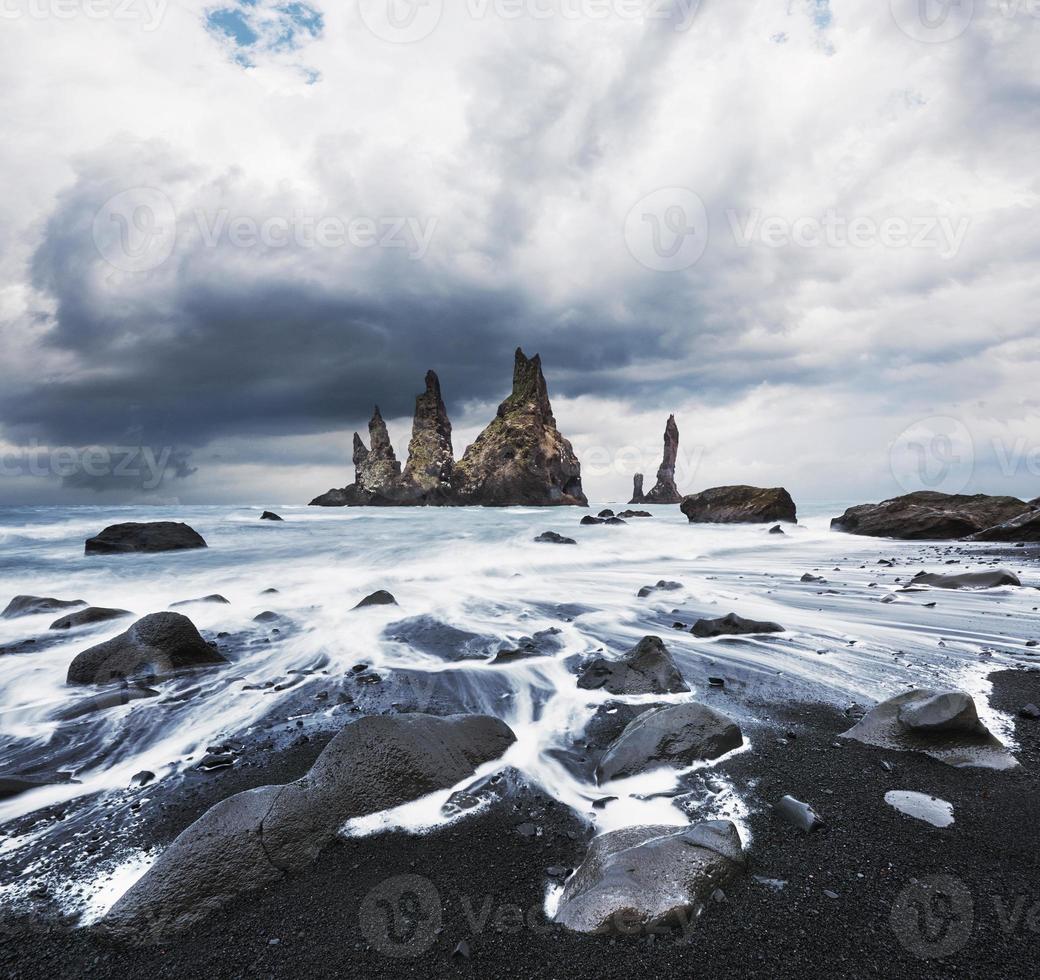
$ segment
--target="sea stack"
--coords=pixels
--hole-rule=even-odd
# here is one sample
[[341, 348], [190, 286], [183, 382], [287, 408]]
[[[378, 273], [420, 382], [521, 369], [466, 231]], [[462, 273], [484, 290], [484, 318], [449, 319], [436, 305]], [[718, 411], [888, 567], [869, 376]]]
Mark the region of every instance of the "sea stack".
[[560, 434], [553, 415], [539, 355], [529, 358], [518, 347], [515, 358], [512, 394], [499, 406], [497, 414], [455, 466], [453, 482], [457, 503], [490, 506], [533, 505], [567, 505], [588, 506], [581, 484], [580, 464], [569, 441]]
[[420, 494], [450, 495], [454, 458], [452, 439], [452, 428], [442, 397], [438, 375], [431, 370], [426, 375], [426, 390], [416, 398], [416, 405], [407, 463], [403, 474], [404, 482], [416, 488]]
[[676, 504], [681, 502], [683, 498], [677, 488], [675, 481], [675, 470], [679, 438], [678, 430], [674, 415], [670, 415], [667, 421], [664, 436], [664, 446], [662, 462], [658, 470], [656, 484], [644, 497], [642, 493], [642, 474], [636, 474], [632, 504], [646, 503], [653, 504]]

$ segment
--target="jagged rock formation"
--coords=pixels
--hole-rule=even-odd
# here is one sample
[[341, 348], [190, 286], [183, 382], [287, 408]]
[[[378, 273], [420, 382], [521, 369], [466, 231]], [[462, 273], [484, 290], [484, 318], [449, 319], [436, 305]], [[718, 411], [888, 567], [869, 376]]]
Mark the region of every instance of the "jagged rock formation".
[[404, 482], [416, 486], [424, 495], [433, 492], [449, 493], [454, 467], [454, 456], [452, 444], [452, 428], [442, 397], [438, 376], [431, 369], [426, 376], [426, 390], [416, 398], [416, 406], [407, 464], [404, 471]]
[[656, 484], [642, 500], [634, 500], [630, 503], [671, 504], [680, 503], [683, 498], [676, 487], [675, 474], [679, 435], [674, 415], [670, 415], [667, 421], [664, 436], [664, 448], [662, 462], [658, 470]]
[[633, 496], [629, 503], [631, 505], [642, 504], [647, 502], [643, 491], [644, 477], [643, 473], [635, 473], [633, 480]]
[[457, 464], [454, 460], [451, 438], [452, 427], [443, 402], [438, 377], [432, 370], [426, 377], [426, 391], [417, 397], [408, 461], [403, 473], [393, 451], [385, 425], [377, 407], [370, 426], [370, 449], [356, 433], [354, 439], [355, 483], [347, 488], [332, 490], [311, 502], [314, 506], [519, 505], [588, 505], [581, 486], [580, 465], [569, 442], [557, 430], [538, 356], [527, 358], [519, 348], [516, 353], [512, 394], [500, 405], [497, 414]]
[[[991, 530], [997, 533], [996, 528], [1024, 515], [1030, 506], [1017, 498], [985, 495], [951, 495], [933, 491], [919, 491], [873, 504], [850, 507], [842, 516], [832, 520], [831, 529], [857, 535], [895, 538], [907, 540], [937, 540], [961, 538]], [[1011, 540], [1024, 540], [1024, 535], [1011, 531]]]
[[516, 350], [512, 393], [499, 407], [497, 415], [467, 450], [455, 469], [453, 483], [459, 503], [489, 506], [531, 505], [588, 505], [581, 486], [580, 465], [570, 443], [559, 432], [552, 412], [539, 356], [528, 359], [520, 348]]

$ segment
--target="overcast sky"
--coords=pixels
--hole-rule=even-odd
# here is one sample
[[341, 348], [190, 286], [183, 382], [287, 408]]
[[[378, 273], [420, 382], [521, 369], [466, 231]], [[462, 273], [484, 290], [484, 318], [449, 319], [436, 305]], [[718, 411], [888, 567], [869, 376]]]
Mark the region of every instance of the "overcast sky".
[[679, 483], [686, 492], [726, 483], [785, 484], [798, 499], [865, 501], [920, 487], [1040, 495], [1040, 219], [1040, 5], [1016, 1], [860, 0], [389, 0], [216, 0], [0, 0], [0, 73], [4, 138], [0, 145], [1, 503], [211, 502], [298, 503], [351, 480], [350, 437], [379, 402], [401, 457], [426, 369], [439, 372], [460, 455], [509, 390], [513, 348], [542, 353], [557, 421], [583, 460], [586, 491], [592, 500], [625, 499], [637, 467], [653, 482], [666, 415], [676, 413], [681, 435]]

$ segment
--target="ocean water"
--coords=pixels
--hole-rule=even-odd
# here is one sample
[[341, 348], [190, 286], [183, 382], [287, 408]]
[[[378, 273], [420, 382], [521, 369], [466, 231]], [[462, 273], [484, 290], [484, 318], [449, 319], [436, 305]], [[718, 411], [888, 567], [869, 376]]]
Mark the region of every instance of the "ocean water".
[[[1040, 597], [1032, 587], [992, 589], [984, 593], [896, 591], [921, 567], [940, 571], [945, 557], [928, 545], [871, 540], [832, 533], [828, 523], [845, 505], [805, 507], [800, 524], [775, 537], [762, 527], [690, 526], [676, 507], [650, 507], [655, 516], [620, 527], [580, 527], [577, 509], [322, 510], [296, 506], [279, 509], [285, 523], [260, 522], [258, 507], [0, 509], [0, 608], [17, 593], [47, 595], [146, 614], [217, 592], [231, 603], [182, 608], [208, 639], [225, 632], [230, 666], [158, 684], [158, 696], [71, 718], [87, 691], [65, 684], [67, 668], [77, 653], [126, 629], [130, 619], [56, 636], [46, 629], [56, 614], [0, 621], [0, 646], [38, 637], [38, 650], [0, 656], [0, 775], [64, 773], [61, 781], [0, 802], [0, 856], [28, 847], [44, 852], [48, 829], [17, 837], [4, 825], [43, 807], [76, 804], [79, 813], [101, 812], [109, 794], [124, 793], [136, 771], [153, 770], [162, 786], [197, 766], [208, 745], [260, 730], [272, 716], [327, 728], [353, 719], [336, 699], [315, 697], [363, 663], [381, 677], [406, 676], [410, 703], [452, 704], [497, 715], [513, 727], [519, 739], [506, 758], [481, 772], [509, 765], [584, 815], [605, 794], [619, 799], [594, 815], [600, 830], [638, 823], [686, 823], [690, 812], [657, 795], [673, 789], [681, 775], [667, 769], [601, 788], [560, 759], [580, 742], [587, 722], [608, 700], [655, 701], [706, 700], [741, 723], [750, 752], [767, 722], [752, 706], [784, 699], [870, 704], [914, 685], [955, 685], [973, 692], [989, 727], [1006, 738], [1011, 726], [988, 707], [986, 674], [1002, 666], [1026, 661]], [[649, 633], [662, 636], [692, 693], [627, 700], [576, 688], [575, 671], [588, 656], [621, 654]], [[207, 550], [146, 556], [84, 556], [83, 541], [109, 524], [129, 520], [184, 520], [206, 537]], [[783, 634], [703, 640], [672, 626], [730, 614], [783, 624]], [[441, 820], [446, 793], [356, 822], [344, 832], [371, 833], [392, 825], [420, 830]], [[502, 666], [490, 665], [493, 651], [550, 627], [560, 630], [550, 654]], [[730, 816], [742, 826], [746, 811], [740, 790], [718, 772], [699, 816]], [[113, 902], [113, 880], [132, 879], [148, 865], [138, 854], [125, 856], [133, 875], [109, 867], [105, 894]], [[379, 588], [394, 593], [398, 606], [353, 610], [359, 600]], [[578, 547], [536, 544], [534, 536], [551, 529], [578, 539]], [[638, 599], [638, 589], [662, 579], [680, 582], [683, 588]], [[1040, 584], [1034, 567], [1009, 563], [1028, 587]], [[281, 616], [276, 624], [256, 624], [253, 617], [268, 610]], [[827, 578], [827, 585], [801, 583], [805, 571]], [[725, 691], [709, 691], [708, 676], [724, 677]], [[24, 884], [32, 881], [31, 862], [23, 867]], [[893, 569], [877, 565], [881, 557], [897, 561]]]

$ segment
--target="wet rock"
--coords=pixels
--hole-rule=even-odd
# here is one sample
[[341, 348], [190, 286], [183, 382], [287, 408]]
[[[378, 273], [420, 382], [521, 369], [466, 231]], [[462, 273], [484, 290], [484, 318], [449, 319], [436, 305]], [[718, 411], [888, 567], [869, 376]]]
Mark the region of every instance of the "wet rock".
[[744, 742], [739, 726], [724, 714], [701, 704], [686, 703], [659, 707], [643, 713], [629, 724], [603, 757], [597, 770], [597, 778], [600, 783], [631, 776], [662, 766], [683, 768], [697, 761], [714, 759], [740, 746]]
[[154, 781], [155, 777], [155, 773], [149, 770], [142, 770], [132, 776], [131, 783], [135, 786], [142, 787]]
[[252, 622], [260, 624], [268, 624], [281, 621], [283, 617], [279, 613], [268, 610], [258, 614], [252, 618]]
[[743, 852], [737, 828], [729, 821], [710, 821], [688, 827], [660, 826], [631, 827], [604, 834], [593, 841], [582, 864], [568, 880], [554, 920], [573, 932], [634, 934], [643, 931], [653, 934], [669, 927], [689, 928], [713, 893], [743, 873]]
[[992, 542], [1016, 542], [1015, 547], [1025, 547], [1026, 542], [1040, 542], [1040, 508], [1034, 500], [1030, 510], [1014, 518], [992, 527], [987, 528], [971, 536], [970, 540]]
[[239, 896], [276, 883], [284, 876], [307, 869], [348, 819], [381, 811], [454, 785], [481, 765], [499, 757], [516, 738], [504, 722], [485, 716], [453, 716], [445, 718], [413, 714], [364, 717], [346, 727], [327, 745], [306, 776], [285, 786], [264, 786], [228, 798], [210, 809], [176, 839], [141, 879], [127, 891], [103, 919], [100, 928], [109, 935], [138, 942], [159, 942], [189, 927]]
[[128, 610], [97, 607], [89, 607], [75, 613], [69, 614], [56, 620], [50, 625], [49, 630], [67, 630], [107, 622], [135, 615]]
[[636, 473], [633, 478], [633, 493], [632, 498], [629, 502], [631, 506], [645, 503], [644, 486], [644, 475], [641, 473]]
[[660, 580], [653, 586], [646, 586], [641, 588], [637, 594], [637, 597], [642, 598], [648, 597], [658, 591], [674, 591], [681, 590], [683, 587], [681, 583], [673, 581]]
[[1019, 710], [1019, 716], [1024, 719], [1035, 720], [1040, 719], [1040, 707], [1032, 703], [1028, 703]]
[[281, 522], [284, 520], [275, 513], [268, 511], [264, 511], [262, 514], [260, 519], [264, 521]]
[[516, 349], [512, 393], [499, 407], [496, 417], [479, 435], [454, 468], [453, 483], [455, 498], [459, 503], [492, 506], [538, 505], [564, 505], [589, 506], [582, 489], [580, 465], [571, 445], [557, 430], [538, 354], [530, 359]]
[[873, 504], [866, 504], [853, 507], [831, 522], [832, 529], [858, 535], [914, 540], [935, 540], [963, 538], [1019, 516], [1029, 506], [1017, 498], [982, 495], [952, 495], [931, 491], [919, 491]]
[[537, 543], [544, 543], [561, 544], [576, 545], [577, 541], [553, 531], [547, 531], [533, 539]]
[[821, 576], [816, 576], [810, 573], [804, 573], [800, 580], [803, 583], [809, 583], [826, 584], [827, 580]]
[[[169, 608], [174, 609], [199, 604], [230, 605], [229, 600], [218, 594], [213, 594], [196, 599], [179, 601], [171, 604]], [[266, 590], [269, 592], [275, 592], [278, 590]]]
[[782, 488], [772, 488], [766, 489], [747, 486], [730, 486], [710, 489], [682, 498], [681, 509], [691, 523], [774, 523], [778, 521], [796, 523], [797, 517], [795, 504], [787, 491]]
[[495, 638], [460, 629], [429, 615], [421, 615], [392, 623], [387, 626], [383, 635], [394, 642], [406, 644], [417, 651], [451, 661], [476, 660], [486, 659], [498, 643]]
[[69, 668], [67, 680], [69, 684], [103, 684], [114, 680], [149, 679], [159, 678], [187, 670], [226, 664], [227, 660], [205, 641], [188, 618], [178, 613], [164, 612], [146, 616], [134, 623], [128, 630], [116, 637], [82, 652], [76, 656]]
[[604, 520], [602, 523], [609, 526], [621, 526], [626, 525], [626, 521], [618, 517], [612, 517]]
[[617, 516], [623, 519], [652, 518], [653, 516], [650, 512], [641, 510], [626, 510], [619, 513]]
[[954, 767], [975, 766], [1003, 769], [1014, 767], [1018, 763], [998, 739], [989, 732], [979, 719], [973, 700], [964, 692], [953, 690], [914, 689], [883, 702], [870, 711], [851, 729], [840, 736], [887, 749], [922, 752]]
[[583, 526], [593, 526], [605, 524], [605, 519], [591, 516], [592, 515], [586, 515], [581, 519], [580, 524]]
[[386, 590], [379, 590], [367, 596], [358, 603], [354, 608], [355, 610], [374, 606], [398, 605], [394, 596]]
[[768, 531], [772, 535], [784, 535], [786, 533], [780, 525], [775, 525]]
[[769, 622], [759, 622], [746, 619], [731, 613], [725, 617], [712, 620], [701, 619], [696, 622], [692, 628], [693, 635], [702, 638], [735, 635], [746, 635], [784, 632], [785, 628], [777, 623]]
[[596, 659], [581, 672], [577, 682], [579, 689], [602, 690], [621, 695], [677, 693], [689, 691], [661, 639], [655, 636], [647, 636], [618, 660]]
[[948, 827], [954, 823], [953, 806], [946, 801], [930, 795], [911, 791], [894, 790], [886, 793], [884, 798], [886, 803], [895, 809], [913, 818], [940, 828]]
[[610, 509], [601, 510], [597, 516], [602, 519], [613, 518], [615, 515], [614, 511]]
[[184, 523], [166, 522], [124, 523], [107, 527], [96, 536], [87, 540], [85, 546], [85, 555], [101, 555], [135, 553], [150, 553], [207, 548], [206, 542], [196, 531]]
[[59, 721], [70, 721], [116, 707], [120, 707], [135, 701], [158, 697], [160, 692], [142, 684], [115, 684], [98, 694], [79, 699], [59, 710], [56, 716]]
[[559, 637], [562, 631], [554, 626], [546, 630], [536, 632], [532, 637], [521, 637], [514, 647], [500, 649], [491, 661], [492, 665], [502, 665], [536, 657], [546, 656], [559, 649], [562, 645]]
[[41, 777], [6, 775], [0, 774], [0, 800], [9, 799], [24, 793], [50, 784], [51, 780]]
[[0, 613], [0, 618], [7, 619], [46, 613], [50, 613], [67, 609], [88, 606], [85, 600], [62, 600], [54, 598], [25, 595], [19, 595], [12, 599], [2, 613]]
[[657, 480], [655, 486], [640, 500], [633, 499], [630, 503], [671, 504], [680, 503], [683, 498], [677, 488], [675, 481], [675, 471], [679, 439], [679, 434], [674, 415], [670, 415], [667, 421], [664, 436], [664, 446], [662, 462], [657, 472]]
[[1004, 569], [989, 571], [946, 575], [922, 572], [915, 575], [911, 581], [915, 585], [925, 585], [946, 589], [990, 589], [1008, 585], [1021, 586], [1021, 581], [1017, 575]]
[[823, 821], [809, 805], [786, 794], [775, 806], [776, 813], [793, 826], [805, 832], [809, 832], [823, 825]]

